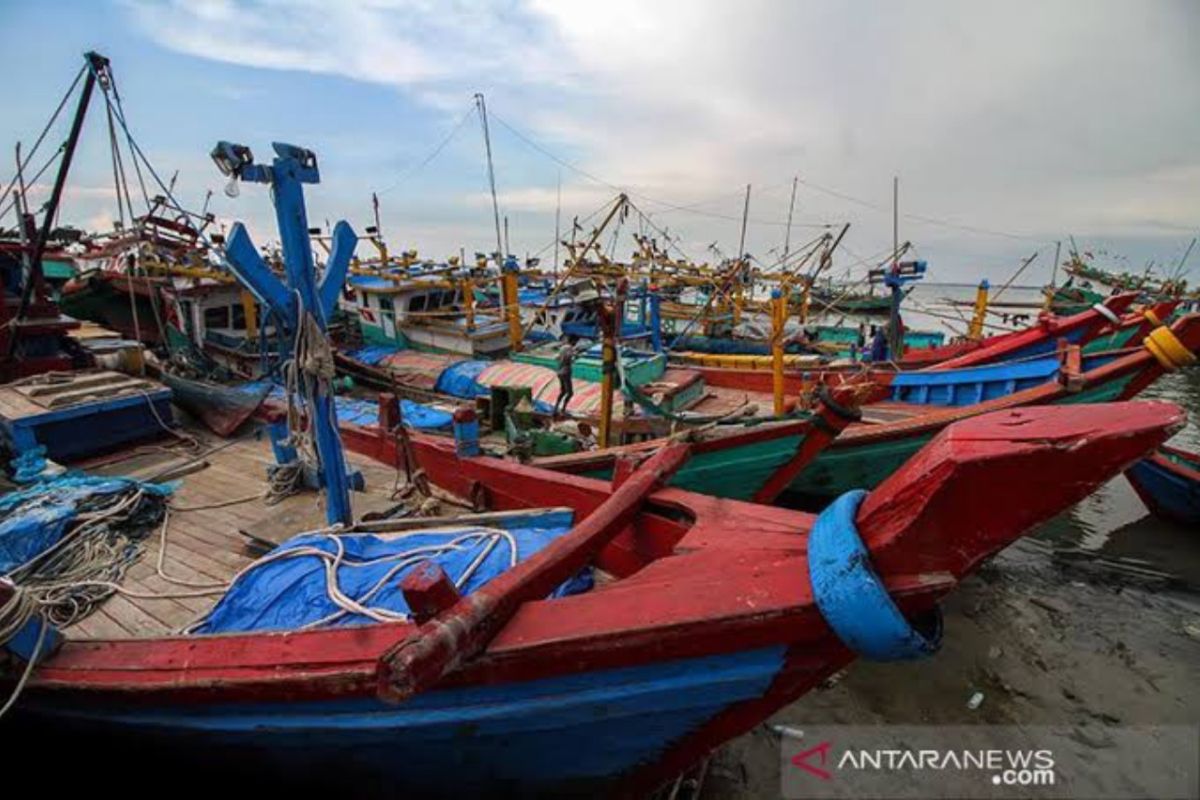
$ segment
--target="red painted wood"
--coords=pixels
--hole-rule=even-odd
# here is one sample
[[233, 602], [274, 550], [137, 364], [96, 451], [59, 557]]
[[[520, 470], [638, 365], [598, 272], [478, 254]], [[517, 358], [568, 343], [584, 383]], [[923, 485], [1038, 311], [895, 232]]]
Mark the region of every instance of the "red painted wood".
[[[622, 578], [579, 596], [521, 603], [482, 654], [448, 677], [443, 685], [492, 684], [778, 645], [789, 648], [785, 666], [764, 697], [735, 705], [672, 746], [659, 761], [632, 777], [631, 787], [644, 787], [669, 775], [736, 733], [746, 730], [844, 664], [850, 657], [813, 605], [805, 548], [812, 515], [666, 488], [655, 491], [596, 560], [623, 564]], [[1138, 449], [1142, 453], [1160, 444], [1181, 421], [1179, 409], [1160, 402], [1121, 406], [1038, 408], [964, 422], [945, 432], [864, 501], [857, 521], [876, 569], [904, 614], [925, 612], [980, 560], [1017, 537], [1026, 526], [1062, 509], [1120, 470]], [[28, 692], [60, 694], [69, 702], [117, 705], [259, 701], [289, 702], [372, 695], [380, 658], [418, 629], [405, 623], [299, 632], [69, 643], [35, 675]], [[609, 483], [486, 457], [457, 459], [450, 441], [413, 434], [413, 457], [434, 483], [451, 491], [482, 484], [498, 509], [568, 505], [583, 519], [614, 494]], [[636, 486], [637, 474], [619, 492]]]
[[401, 421], [400, 405], [399, 400], [395, 394], [388, 392], [381, 392], [378, 397], [378, 427], [384, 431], [390, 431], [397, 427]]
[[[862, 419], [856, 407], [844, 407], [843, 402], [835, 399], [830, 402], [820, 402], [814, 413], [814, 423], [810, 433], [801, 440], [793, 456], [776, 470], [764, 483], [752, 498], [755, 502], [771, 504], [791, 483], [850, 423]], [[843, 391], [839, 397], [853, 399], [851, 392]]]
[[[1108, 319], [1092, 308], [1071, 316], [1061, 317], [1045, 314], [1039, 317], [1037, 324], [1025, 330], [986, 338], [968, 352], [941, 360], [922, 369], [929, 370], [959, 368], [1004, 360], [1007, 355], [1046, 339], [1053, 340], [1080, 331], [1079, 341], [1085, 344], [1111, 324]], [[1137, 300], [1137, 292], [1132, 292], [1113, 296], [1105, 300], [1105, 306], [1115, 314], [1122, 315]], [[933, 356], [928, 352], [922, 352], [925, 357]]]
[[425, 561], [418, 564], [403, 577], [400, 583], [401, 590], [415, 623], [422, 624], [451, 608], [462, 599], [452, 581], [439, 564], [432, 561]]
[[509, 569], [401, 642], [381, 660], [380, 695], [398, 702], [429, 687], [466, 660], [480, 652], [524, 602], [546, 597], [553, 589], [584, 568], [613, 536], [630, 524], [648, 495], [663, 485], [686, 462], [691, 452], [688, 444], [671, 444], [640, 466], [635, 473], [563, 537], [558, 538], [534, 556]]

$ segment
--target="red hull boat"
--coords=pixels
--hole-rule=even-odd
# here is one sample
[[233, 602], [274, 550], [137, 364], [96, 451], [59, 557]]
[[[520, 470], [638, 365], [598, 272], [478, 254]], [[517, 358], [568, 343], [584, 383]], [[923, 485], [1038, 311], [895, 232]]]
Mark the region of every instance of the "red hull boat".
[[[577, 791], [636, 794], [651, 790], [733, 736], [742, 734], [861, 654], [880, 659], [912, 658], [935, 649], [941, 633], [936, 603], [978, 564], [1035, 525], [1079, 500], [1164, 441], [1185, 419], [1172, 404], [1147, 402], [1023, 410], [981, 417], [950, 427], [875, 491], [846, 495], [820, 516], [655, 487], [685, 458], [685, 445], [669, 447], [613, 483], [532, 468], [490, 457], [459, 458], [449, 440], [413, 435], [414, 456], [434, 484], [500, 511], [565, 506], [575, 512], [576, 527], [566, 536], [461, 600], [447, 599], [423, 610], [420, 622], [391, 622], [330, 629], [78, 641], [68, 640], [36, 669], [20, 703], [26, 715], [50, 723], [61, 746], [76, 735], [177, 748], [206, 766], [197, 779], [214, 778], [238, 757], [253, 767], [285, 765], [296, 777], [336, 764], [340, 781], [364, 775], [427, 793]], [[585, 594], [545, 599], [547, 587], [589, 562], [613, 578]], [[406, 576], [402, 585], [417, 599], [434, 597]]]

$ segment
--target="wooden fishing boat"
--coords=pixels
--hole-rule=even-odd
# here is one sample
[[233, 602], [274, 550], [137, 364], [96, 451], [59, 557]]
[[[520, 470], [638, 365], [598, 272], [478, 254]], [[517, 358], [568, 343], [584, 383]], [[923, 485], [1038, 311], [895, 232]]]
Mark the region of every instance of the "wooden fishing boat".
[[[170, 636], [148, 620], [141, 635], [112, 635], [86, 620], [34, 669], [17, 706], [27, 731], [51, 731], [55, 745], [86, 757], [89, 749], [133, 753], [188, 777], [189, 788], [229, 785], [230, 773], [270, 774], [310, 787], [328, 784], [436, 796], [509, 793], [645, 794], [809, 690], [860, 655], [877, 660], [911, 659], [935, 651], [943, 634], [936, 605], [968, 573], [1035, 524], [1067, 508], [1160, 443], [1183, 423], [1182, 411], [1163, 402], [995, 413], [952, 426], [874, 492], [849, 494], [820, 516], [655, 487], [680, 462], [685, 446], [674, 447], [628, 473], [620, 486], [485, 457], [459, 458], [447, 440], [415, 436], [416, 456], [431, 481], [449, 492], [486, 499], [492, 525], [503, 524], [499, 512], [565, 507], [576, 519], [572, 531], [474, 591], [466, 601], [438, 595], [437, 569], [413, 569], [401, 579], [412, 620], [309, 629]], [[545, 597], [560, 578], [590, 564], [610, 577], [589, 591], [564, 597]], [[207, 569], [228, 579], [247, 562], [208, 544]], [[976, 501], [1003, 485], [1003, 503]], [[387, 520], [362, 528], [384, 536]], [[396, 530], [413, 531], [413, 520], [398, 520]]]
[[[689, 460], [671, 477], [671, 485], [697, 492], [757, 502], [771, 502], [783, 492], [800, 472], [848, 425], [860, 417], [851, 404], [855, 390], [849, 389], [836, 398], [828, 397], [809, 412], [778, 420], [754, 420], [747, 422], [709, 423], [685, 435], [692, 445]], [[407, 435], [398, 436], [392, 422], [398, 415], [384, 411], [377, 418], [378, 424], [339, 424], [339, 433], [347, 449], [393, 466], [413, 468], [405, 443]], [[585, 451], [566, 456], [537, 458], [534, 462], [561, 471], [588, 472], [581, 466], [573, 469], [567, 465], [580, 465], [602, 462], [611, 469], [620, 455], [643, 456], [665, 446], [670, 439], [654, 438], [632, 445], [615, 446], [602, 451]]]
[[[851, 424], [806, 468], [798, 473], [788, 488], [796, 501], [817, 507], [849, 489], [875, 487], [921, 448], [935, 434], [953, 422], [993, 411], [1038, 405], [1106, 402], [1131, 399], [1166, 371], [1185, 366], [1200, 348], [1200, 314], [1183, 317], [1169, 330], [1139, 348], [1090, 355], [1075, 364], [1055, 358], [944, 372], [885, 373], [872, 377], [874, 400], [862, 405], [862, 420]], [[618, 455], [659, 448], [662, 442], [650, 441], [618, 448], [537, 459], [538, 466], [596, 477], [611, 476]], [[713, 479], [690, 488], [723, 497], [729, 483], [720, 470], [714, 470]], [[737, 474], [751, 453], [733, 449], [723, 454], [729, 466], [725, 474]], [[1158, 340], [1170, 341], [1171, 354], [1164, 354]]]
[[1096, 304], [1104, 301], [1105, 295], [1085, 287], [1064, 286], [1060, 287], [1046, 287], [1045, 291], [1047, 298], [1048, 309], [1054, 313], [1068, 315], [1078, 313]]
[[[1115, 326], [1104, 312], [1092, 309], [1070, 318], [1045, 317], [1036, 325], [1025, 330], [989, 337], [978, 342], [958, 342], [943, 346], [909, 351], [900, 363], [870, 364], [871, 375], [879, 376], [898, 369], [908, 371], [922, 369], [928, 371], [997, 363], [1053, 353], [1060, 339], [1081, 344], [1085, 352], [1119, 349], [1137, 343], [1156, 326], [1169, 319], [1178, 302], [1169, 301], [1156, 304], [1146, 312], [1137, 310], [1124, 313]], [[708, 386], [759, 392], [772, 392], [772, 363], [770, 357], [713, 356], [688, 359], [690, 367], [700, 372]], [[785, 359], [784, 388], [788, 395], [802, 394], [818, 385], [837, 386], [864, 371], [864, 364], [851, 362], [825, 363], [815, 356], [790, 356]], [[1125, 308], [1125, 298], [1120, 298], [1107, 310]]]
[[45, 455], [57, 461], [73, 461], [134, 442], [155, 438], [165, 434], [172, 420], [171, 390], [153, 381], [104, 370], [51, 372], [0, 385], [0, 443], [18, 456], [45, 447]]
[[1157, 516], [1184, 525], [1193, 526], [1200, 525], [1200, 454], [1165, 445], [1126, 471], [1126, 477], [1149, 510]]
[[1064, 339], [1073, 344], [1086, 344], [1119, 319], [1137, 300], [1136, 292], [1109, 297], [1103, 304], [1067, 317], [1042, 315], [1036, 324], [1022, 331], [995, 335], [978, 341], [966, 341], [915, 352], [901, 360], [901, 365], [908, 368], [952, 368], [1028, 357], [1053, 352], [1059, 339]]
[[181, 408], [203, 422], [208, 429], [222, 437], [230, 436], [247, 421], [253, 417], [262, 404], [270, 389], [268, 384], [258, 392], [246, 392], [234, 387], [211, 381], [188, 378], [168, 368], [156, 371], [156, 377], [171, 389], [174, 402]]
[[[766, 485], [791, 494], [794, 501], [816, 507], [849, 489], [876, 486], [946, 425], [984, 413], [1036, 405], [1102, 402], [1131, 399], [1165, 372], [1184, 366], [1200, 346], [1200, 315], [1187, 315], [1141, 347], [1084, 355], [1077, 349], [1042, 359], [958, 370], [871, 374], [846, 379], [837, 390], [863, 404], [861, 421], [851, 423], [804, 468], [797, 471], [785, 491], [770, 482], [799, 444], [777, 424], [730, 423], [709, 434], [720, 439], [709, 452], [697, 453], [696, 462], [672, 478], [672, 485], [707, 494], [746, 500], [758, 497]], [[606, 479], [612, 476], [620, 456], [640, 456], [663, 447], [663, 438], [597, 450], [536, 458], [533, 462], [543, 468]], [[387, 425], [341, 425], [342, 440], [349, 449], [396, 466], [404, 464], [403, 448]], [[1158, 340], [1173, 341], [1170, 354], [1164, 352]]]

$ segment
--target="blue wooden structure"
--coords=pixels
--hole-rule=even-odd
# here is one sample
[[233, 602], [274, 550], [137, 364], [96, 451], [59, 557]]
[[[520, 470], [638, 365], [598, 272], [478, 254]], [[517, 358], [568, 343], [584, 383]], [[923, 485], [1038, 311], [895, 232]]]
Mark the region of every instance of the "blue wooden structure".
[[1149, 510], [1157, 516], [1195, 529], [1200, 523], [1200, 453], [1194, 453], [1164, 445], [1148, 457], [1138, 462], [1126, 472], [1126, 476]]
[[[250, 148], [222, 141], [211, 154], [221, 172], [235, 180], [269, 184], [275, 208], [287, 281], [286, 285], [266, 266], [241, 222], [235, 224], [226, 244], [226, 257], [229, 268], [242, 284], [276, 317], [293, 346], [315, 328], [323, 342], [328, 320], [340, 293], [358, 239], [346, 221], [339, 221], [333, 231], [331, 249], [318, 282], [310, 241], [302, 184], [319, 182], [319, 172], [314, 152], [284, 143], [272, 143], [276, 156], [270, 166], [255, 164]], [[318, 453], [320, 480], [327, 492], [327, 521], [332, 524], [352, 522], [345, 460], [337, 430], [337, 419], [332, 387], [317, 375], [311, 374], [313, 389], [307, 410]], [[312, 365], [292, 363], [293, 370], [310, 370]]]
[[927, 262], [920, 260], [910, 262], [894, 263], [884, 276], [883, 283], [891, 290], [891, 301], [888, 336], [891, 358], [899, 358], [903, 351], [903, 340], [900, 328], [900, 306], [905, 294], [903, 290], [904, 286], [923, 278], [927, 269]]
[[0, 438], [18, 456], [44, 446], [48, 458], [62, 462], [80, 459], [133, 442], [150, 439], [163, 434], [164, 428], [172, 423], [171, 391], [160, 384], [115, 373], [82, 372], [29, 378], [0, 388]]
[[[967, 406], [1010, 395], [1057, 379], [1062, 371], [1062, 363], [1058, 355], [1032, 359], [956, 369], [900, 372], [891, 377], [889, 401], [923, 405], [948, 406]], [[1083, 356], [1082, 371], [1087, 372], [1112, 361], [1128, 351], [1110, 351]]]

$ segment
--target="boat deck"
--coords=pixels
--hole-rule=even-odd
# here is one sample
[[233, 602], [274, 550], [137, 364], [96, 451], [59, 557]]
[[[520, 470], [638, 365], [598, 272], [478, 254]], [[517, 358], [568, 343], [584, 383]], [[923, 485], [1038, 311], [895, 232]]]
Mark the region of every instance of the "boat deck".
[[[250, 538], [239, 531], [274, 527], [271, 523], [283, 523], [290, 533], [323, 526], [324, 514], [317, 493], [306, 491], [269, 506], [260, 498], [216, 508], [212, 506], [262, 494], [267, 490], [266, 469], [274, 461], [267, 436], [225, 440], [191, 431], [211, 453], [200, 456], [208, 465], [179, 479], [180, 486], [173, 495], [163, 573], [182, 581], [212, 585], [226, 582], [261, 554], [250, 549]], [[164, 599], [114, 594], [93, 614], [64, 631], [72, 638], [137, 638], [175, 633], [206, 613], [221, 595], [215, 591], [211, 596]], [[104, 459], [103, 465], [86, 467], [89, 473], [146, 479], [187, 460], [178, 448], [144, 447]], [[171, 582], [157, 573], [160, 536], [157, 530], [149, 536], [142, 558], [128, 570], [122, 586], [140, 595], [184, 594], [198, 590]], [[395, 470], [349, 452], [347, 460], [364, 474], [367, 492], [352, 495], [356, 514], [389, 506], [396, 475]]]

